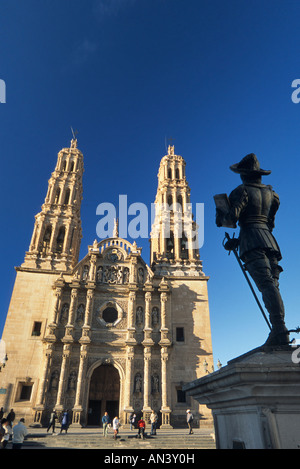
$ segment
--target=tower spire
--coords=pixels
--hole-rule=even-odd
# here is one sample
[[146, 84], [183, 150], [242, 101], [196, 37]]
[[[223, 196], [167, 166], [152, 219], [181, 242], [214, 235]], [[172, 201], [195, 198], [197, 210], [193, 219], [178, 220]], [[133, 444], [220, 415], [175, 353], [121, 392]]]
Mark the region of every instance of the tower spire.
[[[83, 155], [77, 147], [77, 138], [72, 138], [70, 148], [63, 148], [58, 154], [57, 163], [54, 172], [52, 173], [48, 183], [48, 189], [45, 201], [41, 208], [41, 212], [36, 215], [34, 228], [29, 250], [26, 254], [22, 267], [37, 269], [67, 271], [73, 268], [77, 264], [79, 255], [80, 244], [82, 235], [81, 227], [80, 210], [82, 195]], [[72, 128], [73, 137], [75, 136]]]
[[[156, 213], [151, 233], [151, 265], [163, 264], [166, 266], [169, 262], [170, 268], [167, 273], [172, 270], [174, 266], [192, 262], [201, 265], [198, 246], [198, 236], [195, 222], [193, 222], [190, 199], [190, 189], [187, 182], [185, 174], [185, 168], [186, 164], [182, 156], [175, 154], [174, 145], [168, 145], [168, 154], [163, 157], [160, 164], [158, 175], [158, 187], [155, 202]], [[160, 270], [156, 268], [156, 273]]]

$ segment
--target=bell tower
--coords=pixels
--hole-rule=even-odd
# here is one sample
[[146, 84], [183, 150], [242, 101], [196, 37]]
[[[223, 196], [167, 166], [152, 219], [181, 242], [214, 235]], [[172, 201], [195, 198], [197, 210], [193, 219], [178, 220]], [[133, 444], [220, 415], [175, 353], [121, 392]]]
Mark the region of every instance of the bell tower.
[[186, 180], [185, 171], [186, 164], [182, 156], [174, 154], [174, 146], [169, 145], [168, 150], [168, 154], [163, 157], [160, 164], [158, 175], [158, 187], [155, 202], [155, 216], [152, 228], [150, 241], [151, 247], [151, 265], [157, 275], [161, 270], [161, 275], [170, 275], [172, 271], [184, 268], [185, 265], [193, 266], [201, 269], [201, 264], [198, 245], [198, 237], [197, 226], [193, 219], [192, 210], [190, 200], [190, 189]]
[[79, 253], [82, 234], [80, 212], [82, 196], [83, 156], [77, 146], [77, 139], [73, 138], [71, 142], [70, 148], [63, 148], [58, 154], [57, 163], [55, 169], [48, 182], [48, 189], [45, 201], [41, 208], [41, 212], [36, 215], [34, 228], [29, 250], [26, 254], [22, 267], [36, 270], [65, 271], [71, 270], [78, 262]]

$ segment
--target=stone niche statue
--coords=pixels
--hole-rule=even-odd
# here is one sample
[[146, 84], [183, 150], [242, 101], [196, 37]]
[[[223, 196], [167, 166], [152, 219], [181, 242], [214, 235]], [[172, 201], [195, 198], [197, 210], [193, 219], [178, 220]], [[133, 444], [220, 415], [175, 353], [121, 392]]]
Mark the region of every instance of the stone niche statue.
[[138, 270], [138, 283], [143, 284], [144, 282], [144, 269], [140, 267]]
[[62, 325], [66, 325], [68, 320], [69, 309], [69, 305], [68, 303], [64, 303], [62, 308], [60, 317], [60, 321]]
[[54, 370], [51, 375], [49, 387], [49, 391], [56, 391], [58, 388], [59, 374], [57, 370]]
[[215, 196], [216, 206], [216, 226], [236, 227], [238, 221], [240, 228], [239, 239], [232, 238], [223, 246], [229, 251], [239, 249], [239, 258], [244, 262], [244, 266], [251, 276], [262, 295], [263, 300], [270, 317], [271, 331], [265, 344], [270, 346], [285, 345], [289, 343], [289, 334], [284, 321], [285, 313], [283, 301], [279, 289], [279, 275], [282, 271], [279, 262], [282, 258], [279, 246], [272, 233], [276, 213], [279, 207], [279, 197], [270, 186], [262, 183], [262, 176], [268, 176], [272, 171], [260, 169], [259, 161], [254, 153], [246, 155], [239, 163], [230, 166], [231, 170], [241, 176], [242, 184], [232, 191], [226, 201], [226, 194]]
[[134, 392], [137, 393], [141, 393], [142, 391], [142, 377], [140, 373], [137, 373], [135, 377], [134, 384]]
[[136, 324], [142, 324], [143, 322], [143, 308], [140, 306], [138, 306], [136, 312]]
[[159, 378], [156, 374], [151, 377], [151, 393], [154, 394], [159, 393]]
[[153, 307], [152, 312], [152, 326], [154, 327], [158, 325], [159, 319], [159, 312], [157, 307]]

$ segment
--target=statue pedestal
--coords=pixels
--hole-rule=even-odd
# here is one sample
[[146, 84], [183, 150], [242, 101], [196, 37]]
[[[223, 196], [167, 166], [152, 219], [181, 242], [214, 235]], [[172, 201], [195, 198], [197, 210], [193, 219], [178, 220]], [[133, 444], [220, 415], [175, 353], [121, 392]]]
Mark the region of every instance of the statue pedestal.
[[214, 421], [217, 449], [243, 448], [248, 449], [299, 449], [300, 445], [300, 365], [292, 362], [292, 355], [295, 351], [295, 347], [269, 347], [263, 346], [228, 362], [227, 366], [211, 374], [187, 384], [183, 389], [201, 404], [205, 404], [212, 410]]

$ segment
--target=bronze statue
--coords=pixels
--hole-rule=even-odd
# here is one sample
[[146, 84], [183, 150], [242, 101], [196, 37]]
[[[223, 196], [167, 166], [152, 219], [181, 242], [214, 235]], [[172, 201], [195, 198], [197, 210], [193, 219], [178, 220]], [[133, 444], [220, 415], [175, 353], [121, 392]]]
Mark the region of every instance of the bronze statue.
[[285, 325], [284, 318], [285, 314], [283, 301], [279, 289], [279, 276], [282, 269], [278, 263], [282, 258], [280, 249], [272, 233], [276, 213], [280, 204], [278, 195], [274, 192], [271, 186], [262, 184], [262, 176], [270, 175], [271, 171], [262, 170], [255, 154], [246, 155], [239, 163], [230, 166], [231, 170], [240, 175], [242, 184], [232, 191], [228, 199], [226, 194], [215, 196], [216, 206], [216, 222], [217, 226], [235, 227], [239, 221], [240, 231], [238, 239], [233, 238], [228, 240], [224, 247], [230, 251], [239, 249], [239, 257], [244, 263], [243, 268], [248, 271], [262, 295], [265, 306], [269, 314], [271, 331], [265, 345], [285, 345], [289, 343], [289, 332]]

